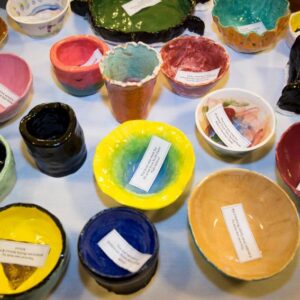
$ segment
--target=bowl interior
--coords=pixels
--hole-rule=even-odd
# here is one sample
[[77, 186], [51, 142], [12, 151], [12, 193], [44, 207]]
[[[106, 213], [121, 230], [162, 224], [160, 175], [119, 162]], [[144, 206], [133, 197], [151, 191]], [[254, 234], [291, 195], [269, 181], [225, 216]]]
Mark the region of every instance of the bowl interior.
[[[217, 172], [207, 178], [196, 187], [189, 201], [188, 211], [191, 230], [195, 241], [199, 249], [212, 264], [227, 275], [244, 280], [250, 280], [266, 278], [280, 272], [292, 259], [299, 243], [299, 223], [296, 208], [285, 192], [277, 185], [260, 174], [244, 170], [235, 169]], [[241, 203], [252, 232], [262, 256], [258, 259], [241, 263], [238, 258], [224, 220], [221, 208], [225, 206], [231, 205]]]
[[6, 23], [4, 22], [2, 18], [0, 18], [0, 45], [1, 43], [5, 38], [7, 35], [8, 31]]
[[6, 151], [6, 147], [5, 146], [1, 140], [0, 138], [0, 175], [1, 173], [1, 172], [4, 167], [7, 155]]
[[13, 264], [1, 264], [0, 271], [0, 277], [1, 283], [0, 290], [0, 294], [15, 294], [23, 292], [34, 287], [46, 278], [52, 271], [56, 265], [62, 253], [63, 245], [63, 237], [60, 228], [50, 215], [34, 206], [30, 206], [16, 205], [5, 208], [0, 211], [0, 228], [1, 226], [0, 237], [1, 240], [7, 240], [19, 242], [26, 242], [34, 244], [48, 245], [50, 248], [50, 252], [43, 267], [29, 267]]

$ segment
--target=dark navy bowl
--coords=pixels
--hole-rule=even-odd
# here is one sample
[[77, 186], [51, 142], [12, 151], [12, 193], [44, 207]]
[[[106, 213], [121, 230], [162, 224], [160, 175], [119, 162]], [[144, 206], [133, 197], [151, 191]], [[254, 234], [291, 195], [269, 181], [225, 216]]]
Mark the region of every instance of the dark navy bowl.
[[[83, 266], [98, 283], [105, 288], [118, 294], [130, 294], [146, 286], [156, 271], [158, 260], [159, 242], [157, 232], [154, 226], [145, 215], [133, 209], [122, 207], [107, 209], [97, 214], [89, 220], [81, 232], [78, 242], [78, 252], [79, 258]], [[114, 229], [133, 247], [137, 250], [143, 253], [151, 254], [150, 259], [137, 271], [132, 273], [116, 265], [102, 250], [98, 245], [98, 242]]]

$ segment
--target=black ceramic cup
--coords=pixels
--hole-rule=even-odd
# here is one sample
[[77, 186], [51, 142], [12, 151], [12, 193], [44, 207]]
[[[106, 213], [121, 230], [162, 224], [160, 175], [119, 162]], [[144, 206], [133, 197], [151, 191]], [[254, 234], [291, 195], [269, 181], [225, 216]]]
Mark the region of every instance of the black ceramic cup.
[[21, 121], [19, 127], [20, 132], [29, 151], [35, 161], [38, 168], [45, 174], [55, 177], [60, 177], [68, 175], [77, 171], [85, 161], [87, 153], [84, 139], [84, 135], [82, 130], [71, 107], [65, 104], [56, 102], [58, 103], [46, 103], [35, 106]]

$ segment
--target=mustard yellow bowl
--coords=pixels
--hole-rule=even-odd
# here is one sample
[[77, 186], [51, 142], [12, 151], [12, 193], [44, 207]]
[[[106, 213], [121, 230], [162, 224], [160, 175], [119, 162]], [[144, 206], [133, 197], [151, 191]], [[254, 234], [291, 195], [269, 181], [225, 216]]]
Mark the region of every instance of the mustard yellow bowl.
[[[106, 194], [121, 204], [145, 210], [158, 209], [171, 204], [180, 196], [191, 177], [194, 168], [195, 158], [193, 148], [190, 142], [184, 134], [178, 129], [165, 123], [141, 120], [124, 122], [115, 129], [98, 144], [94, 158], [93, 166], [95, 179], [100, 189]], [[138, 184], [145, 179], [149, 189], [142, 184]], [[168, 144], [169, 150], [166, 154], [163, 147]], [[149, 154], [151, 159], [147, 161], [143, 158]], [[154, 180], [152, 176], [156, 171], [157, 175]], [[157, 165], [162, 164], [158, 172]], [[149, 182], [152, 178], [152, 184], [149, 188]], [[142, 178], [137, 179], [140, 174]], [[163, 144], [156, 144], [157, 141]], [[163, 159], [163, 154], [165, 154], [165, 159]]]

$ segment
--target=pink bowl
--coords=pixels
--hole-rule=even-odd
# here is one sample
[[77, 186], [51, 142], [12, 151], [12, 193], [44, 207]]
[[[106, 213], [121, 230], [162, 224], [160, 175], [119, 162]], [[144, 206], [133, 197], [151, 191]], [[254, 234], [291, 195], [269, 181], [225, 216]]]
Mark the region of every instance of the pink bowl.
[[276, 148], [276, 161], [279, 172], [284, 181], [299, 198], [300, 196], [300, 188], [297, 189], [297, 187], [300, 183], [300, 167], [299, 169], [300, 161], [300, 122], [292, 125], [284, 132], [279, 141]]
[[[216, 84], [226, 73], [229, 68], [229, 57], [225, 49], [214, 41], [208, 38], [196, 36], [187, 36], [185, 37], [180, 37], [172, 40], [163, 47], [160, 52], [163, 60], [163, 64], [161, 70], [168, 80], [174, 92], [179, 95], [193, 98], [201, 96]], [[217, 72], [212, 76], [207, 76], [202, 72]], [[191, 72], [191, 75], [178, 75], [183, 72]], [[192, 75], [192, 80], [188, 79], [184, 80], [183, 77]]]
[[[18, 113], [22, 107], [29, 93], [32, 83], [32, 74], [29, 66], [24, 59], [14, 54], [8, 53], [0, 53], [0, 92], [2, 96], [0, 95], [0, 123], [7, 121]], [[4, 94], [7, 96], [3, 96]]]

